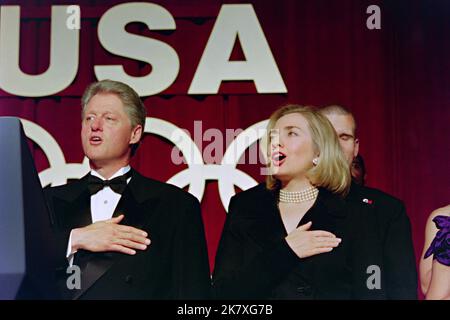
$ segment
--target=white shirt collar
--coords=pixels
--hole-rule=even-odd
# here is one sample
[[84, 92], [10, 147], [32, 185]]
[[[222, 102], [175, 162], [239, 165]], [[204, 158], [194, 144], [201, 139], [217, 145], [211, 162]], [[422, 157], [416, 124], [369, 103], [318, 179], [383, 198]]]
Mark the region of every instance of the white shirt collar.
[[[125, 174], [131, 169], [129, 165], [126, 166], [121, 168], [112, 175], [108, 180], [110, 180], [118, 176], [124, 175]], [[91, 170], [91, 174], [103, 180], [107, 180], [102, 176], [96, 171], [94, 170]]]

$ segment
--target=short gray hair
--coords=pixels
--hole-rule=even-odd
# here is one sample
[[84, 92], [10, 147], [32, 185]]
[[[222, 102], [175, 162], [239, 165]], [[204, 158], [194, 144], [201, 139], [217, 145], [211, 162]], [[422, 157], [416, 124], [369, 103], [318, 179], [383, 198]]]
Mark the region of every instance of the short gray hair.
[[[82, 107], [82, 117], [83, 119], [86, 106], [95, 95], [101, 93], [110, 93], [115, 94], [119, 97], [123, 104], [125, 112], [130, 120], [132, 128], [134, 128], [138, 125], [142, 125], [142, 132], [144, 132], [146, 118], [147, 114], [145, 106], [136, 91], [126, 84], [121, 82], [110, 80], [100, 80], [102, 81], [95, 82], [89, 85], [86, 89], [81, 99]], [[139, 142], [132, 146], [132, 155], [134, 154], [139, 143]]]
[[353, 129], [353, 133], [356, 137], [357, 126], [355, 118], [352, 112], [346, 108], [340, 105], [330, 105], [325, 107], [324, 107], [319, 110], [321, 114], [325, 115], [338, 115], [351, 116], [353, 121], [354, 128]]

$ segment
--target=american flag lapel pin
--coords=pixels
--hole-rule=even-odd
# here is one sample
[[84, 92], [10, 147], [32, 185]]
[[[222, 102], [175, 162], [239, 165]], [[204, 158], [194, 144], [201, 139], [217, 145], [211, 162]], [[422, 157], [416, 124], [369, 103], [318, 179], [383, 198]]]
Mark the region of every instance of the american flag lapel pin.
[[365, 198], [362, 200], [364, 203], [371, 204], [373, 204], [373, 200], [372, 200]]

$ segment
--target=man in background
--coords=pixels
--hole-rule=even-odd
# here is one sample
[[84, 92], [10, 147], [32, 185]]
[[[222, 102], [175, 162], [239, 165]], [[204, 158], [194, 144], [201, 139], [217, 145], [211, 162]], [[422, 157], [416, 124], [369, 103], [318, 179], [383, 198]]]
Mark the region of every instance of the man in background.
[[351, 166], [351, 175], [354, 182], [364, 187], [367, 174], [366, 173], [365, 163], [363, 158], [359, 153], [354, 159]]
[[[361, 257], [354, 257], [360, 261], [366, 261], [368, 265], [360, 265], [356, 271], [355, 277], [362, 278], [371, 276], [366, 267], [373, 266], [378, 266], [381, 273], [381, 287], [368, 289], [367, 283], [361, 283], [361, 289], [367, 293], [367, 298], [382, 299], [417, 299], [417, 275], [410, 223], [403, 202], [396, 198], [380, 190], [359, 185], [353, 181], [347, 199], [351, 203], [361, 206], [361, 215], [355, 225], [361, 240], [359, 244]], [[342, 148], [350, 168], [359, 150], [359, 140], [356, 134], [356, 124], [353, 114], [342, 106], [333, 105], [321, 108], [321, 113], [329, 119], [336, 131]]]

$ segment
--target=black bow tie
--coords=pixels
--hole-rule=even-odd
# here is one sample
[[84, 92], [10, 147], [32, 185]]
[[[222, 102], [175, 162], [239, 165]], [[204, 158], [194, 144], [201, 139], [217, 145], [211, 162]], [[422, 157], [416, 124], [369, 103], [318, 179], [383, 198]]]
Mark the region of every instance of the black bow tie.
[[131, 169], [125, 174], [117, 177], [110, 180], [103, 180], [97, 177], [90, 174], [88, 178], [88, 188], [91, 195], [94, 195], [105, 187], [110, 187], [113, 191], [117, 193], [122, 194], [125, 189], [127, 185], [127, 180], [131, 175]]

